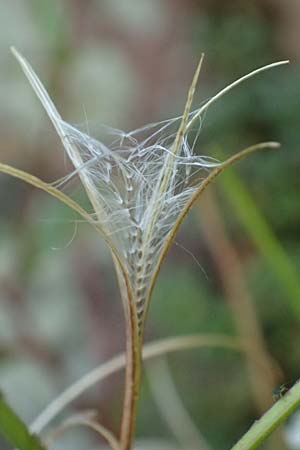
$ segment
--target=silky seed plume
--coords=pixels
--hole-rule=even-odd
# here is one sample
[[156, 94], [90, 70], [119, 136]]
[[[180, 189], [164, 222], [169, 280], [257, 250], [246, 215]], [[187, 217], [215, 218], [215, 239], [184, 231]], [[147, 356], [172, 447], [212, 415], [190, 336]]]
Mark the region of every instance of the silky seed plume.
[[[16, 50], [12, 49], [24, 72], [52, 122], [74, 167], [74, 172], [65, 177], [65, 181], [78, 174], [92, 205], [94, 220], [113, 244], [119, 258], [126, 270], [134, 297], [137, 321], [140, 331], [142, 326], [152, 280], [159, 260], [169, 236], [180, 214], [197, 190], [211, 169], [217, 167], [219, 163], [215, 159], [193, 153], [195, 141], [190, 144], [188, 134], [201, 118], [211, 104], [239, 83], [262, 70], [285, 63], [280, 62], [258, 69], [233, 83], [213, 97], [199, 109], [191, 111], [192, 102], [203, 58], [202, 56], [190, 89], [183, 116], [173, 119], [149, 125], [128, 133], [103, 126], [105, 143], [88, 135], [62, 119], [44, 87], [28, 62]], [[64, 180], [60, 181], [55, 187], [60, 187]]]

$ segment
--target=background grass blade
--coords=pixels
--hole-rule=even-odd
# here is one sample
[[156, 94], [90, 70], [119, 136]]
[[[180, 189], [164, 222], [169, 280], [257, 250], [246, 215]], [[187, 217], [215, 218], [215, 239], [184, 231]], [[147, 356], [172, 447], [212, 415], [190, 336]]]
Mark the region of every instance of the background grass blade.
[[31, 434], [28, 430], [26, 426], [22, 421], [12, 409], [6, 402], [3, 396], [0, 393], [0, 433], [7, 441], [9, 443], [20, 450], [46, 450], [41, 444], [36, 436]]
[[235, 213], [241, 222], [254, 243], [264, 257], [268, 264], [275, 274], [277, 279], [285, 290], [286, 296], [291, 312], [299, 317], [300, 307], [299, 299], [300, 297], [300, 279], [298, 274], [288, 256], [269, 225], [257, 206], [251, 194], [241, 179], [233, 169], [228, 169], [220, 179], [220, 185]]

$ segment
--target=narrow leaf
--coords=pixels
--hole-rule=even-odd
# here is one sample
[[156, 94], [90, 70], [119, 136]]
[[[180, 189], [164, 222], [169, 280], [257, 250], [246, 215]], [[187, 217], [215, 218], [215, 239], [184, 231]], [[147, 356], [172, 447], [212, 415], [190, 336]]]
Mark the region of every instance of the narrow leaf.
[[21, 419], [17, 415], [13, 410], [6, 402], [3, 396], [0, 393], [0, 433], [7, 441], [9, 443], [20, 450], [46, 450], [39, 441], [38, 437], [30, 433], [28, 429]]

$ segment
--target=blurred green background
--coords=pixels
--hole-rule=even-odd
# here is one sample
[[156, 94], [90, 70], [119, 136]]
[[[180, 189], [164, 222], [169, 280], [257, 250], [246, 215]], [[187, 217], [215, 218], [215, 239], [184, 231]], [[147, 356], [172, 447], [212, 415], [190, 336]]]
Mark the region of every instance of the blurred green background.
[[[282, 59], [291, 59], [291, 64], [260, 75], [237, 88], [211, 108], [205, 117], [197, 146], [198, 152], [223, 158], [259, 141], [273, 140], [281, 142], [282, 149], [254, 155], [223, 176], [199, 203], [183, 228], [164, 266], [154, 293], [147, 329], [147, 339], [189, 333], [220, 333], [247, 338], [253, 346], [252, 355], [241, 355], [228, 350], [195, 350], [168, 356], [168, 365], [150, 365], [144, 381], [137, 434], [143, 448], [201, 448], [228, 449], [272, 401], [272, 391], [277, 384], [296, 381], [300, 370], [300, 242], [299, 238], [300, 214], [299, 88], [300, 84], [299, 0], [257, 0], [253, 1], [189, 0], [65, 0], [14, 0], [0, 4], [0, 160], [32, 173], [47, 181], [57, 180], [70, 170], [59, 141], [42, 108], [9, 51], [9, 46], [14, 45], [28, 58], [46, 86], [64, 119], [71, 123], [94, 129], [101, 123], [127, 130], [181, 114], [187, 90], [201, 52], [206, 54], [195, 103], [195, 107], [229, 82], [262, 65]], [[74, 214], [46, 195], [16, 180], [0, 174], [0, 386], [23, 419], [29, 423], [48, 402], [72, 382], [125, 347], [121, 304], [109, 253], [88, 225], [74, 226]], [[120, 373], [89, 391], [74, 403], [73, 410], [98, 409], [102, 423], [117, 432], [119, 424], [123, 379]], [[168, 418], [160, 404], [163, 398], [156, 390], [170, 375], [177, 389], [170, 401], [182, 401], [199, 432], [185, 433], [187, 423], [176, 424], [176, 417]], [[100, 448], [94, 436], [79, 430], [56, 442], [54, 449]], [[285, 430], [286, 448], [300, 448], [296, 446], [294, 433]], [[79, 189], [76, 183], [67, 189], [71, 192]]]

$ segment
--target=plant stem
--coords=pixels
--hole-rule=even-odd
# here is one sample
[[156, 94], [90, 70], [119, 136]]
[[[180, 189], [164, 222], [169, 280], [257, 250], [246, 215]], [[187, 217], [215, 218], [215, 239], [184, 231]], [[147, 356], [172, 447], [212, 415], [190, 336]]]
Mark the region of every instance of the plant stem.
[[231, 450], [252, 450], [256, 448], [285, 420], [291, 415], [296, 408], [300, 406], [300, 380], [298, 380], [290, 390], [284, 396], [258, 420], [254, 422], [252, 426], [237, 443], [233, 446]]
[[130, 350], [130, 358], [128, 358], [129, 351], [127, 351], [126, 365], [125, 390], [122, 420], [120, 441], [122, 450], [131, 450], [133, 441], [134, 439], [138, 404], [141, 382], [141, 352], [132, 346]]
[[132, 332], [131, 337], [127, 331], [126, 344], [126, 363], [125, 386], [125, 391], [124, 398], [120, 440], [122, 450], [130, 450], [131, 448], [134, 437], [138, 403], [141, 381], [141, 363], [142, 359], [141, 354], [140, 347]]
[[141, 341], [139, 335], [135, 301], [129, 278], [122, 268], [119, 264], [117, 259], [113, 256], [114, 261], [118, 278], [124, 311], [126, 331], [126, 342], [125, 389], [121, 424], [120, 441], [121, 450], [131, 450], [134, 437], [138, 403], [141, 381], [142, 351]]

